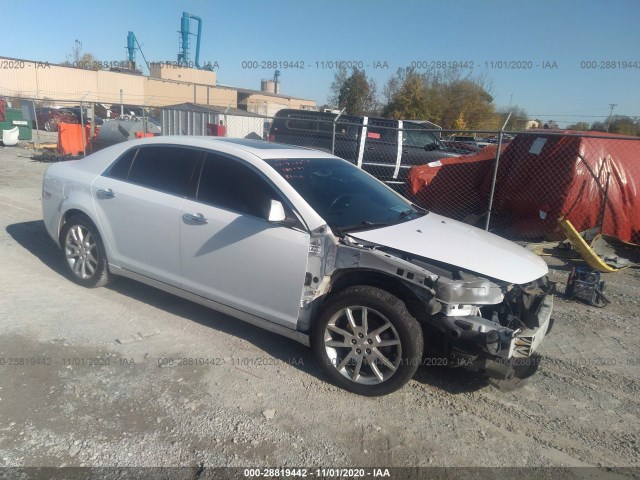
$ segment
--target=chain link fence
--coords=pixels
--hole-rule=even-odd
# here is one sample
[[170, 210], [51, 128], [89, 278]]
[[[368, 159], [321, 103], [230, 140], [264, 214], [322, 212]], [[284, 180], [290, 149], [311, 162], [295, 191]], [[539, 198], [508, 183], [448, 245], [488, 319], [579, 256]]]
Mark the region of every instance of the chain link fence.
[[598, 227], [603, 233], [640, 244], [640, 138], [594, 132], [575, 132], [543, 129], [513, 132], [501, 131], [456, 131], [428, 128], [421, 122], [329, 115], [296, 112], [274, 118], [268, 139], [277, 142], [309, 147], [333, 153], [353, 163], [387, 184], [423, 208], [494, 232], [514, 240], [537, 241], [559, 240], [565, 238], [557, 222], [566, 217], [580, 232]]
[[640, 242], [640, 138], [617, 135], [530, 131], [519, 133], [493, 161], [493, 172], [482, 182], [481, 191], [487, 202], [487, 224], [493, 230], [507, 237], [528, 240], [557, 240], [564, 237], [558, 226], [558, 218], [567, 218], [579, 232], [598, 227], [603, 233], [634, 243]]
[[[36, 145], [57, 143], [58, 139], [58, 133], [61, 124], [77, 125], [82, 124], [86, 126], [83, 143], [87, 143], [86, 153], [91, 153], [94, 146], [90, 140], [97, 139], [100, 132], [104, 127], [105, 137], [108, 130], [116, 130], [116, 127], [126, 125], [127, 135], [121, 134], [125, 140], [136, 137], [136, 131], [140, 136], [152, 134], [160, 134], [162, 121], [159, 117], [161, 110], [153, 106], [118, 104], [107, 104], [88, 102], [81, 100], [76, 101], [49, 99], [36, 99], [17, 97], [1, 97], [4, 102], [5, 120], [11, 118], [12, 123], [20, 126], [20, 140], [33, 141]], [[105, 128], [108, 122], [114, 122], [109, 128]], [[111, 142], [105, 142], [105, 146]], [[125, 131], [123, 126], [120, 130]]]
[[[137, 124], [147, 132], [155, 125], [155, 135], [218, 135], [236, 138], [252, 138], [318, 149], [344, 158], [381, 180], [416, 204], [433, 212], [489, 230], [511, 239], [528, 241], [557, 240], [564, 238], [558, 226], [558, 218], [567, 217], [579, 232], [601, 226], [602, 232], [630, 242], [640, 242], [640, 138], [594, 132], [564, 132], [559, 130], [491, 131], [457, 131], [437, 129], [427, 122], [405, 121], [299, 111], [294, 114], [269, 117], [235, 109], [187, 104], [166, 107], [90, 104], [83, 102], [36, 101], [32, 104], [36, 115], [31, 126], [45, 136], [48, 130], [54, 142], [58, 123], [63, 122], [93, 124], [99, 141], [101, 131], [126, 123], [132, 132]], [[5, 98], [15, 110], [29, 100]]]

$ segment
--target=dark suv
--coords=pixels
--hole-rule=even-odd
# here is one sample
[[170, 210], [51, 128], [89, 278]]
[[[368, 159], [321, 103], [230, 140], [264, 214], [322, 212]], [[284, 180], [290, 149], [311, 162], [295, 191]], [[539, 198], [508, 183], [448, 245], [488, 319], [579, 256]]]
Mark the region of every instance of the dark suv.
[[276, 114], [272, 123], [268, 140], [274, 142], [308, 147], [332, 153], [353, 163], [390, 185], [405, 185], [410, 167], [417, 165], [421, 165], [433, 162], [444, 157], [458, 156], [471, 153], [468, 149], [447, 147], [433, 132], [419, 122], [393, 120], [380, 118], [343, 115], [339, 117], [335, 125], [335, 143], [333, 139], [334, 124], [337, 114], [333, 113], [287, 109], [283, 109]]

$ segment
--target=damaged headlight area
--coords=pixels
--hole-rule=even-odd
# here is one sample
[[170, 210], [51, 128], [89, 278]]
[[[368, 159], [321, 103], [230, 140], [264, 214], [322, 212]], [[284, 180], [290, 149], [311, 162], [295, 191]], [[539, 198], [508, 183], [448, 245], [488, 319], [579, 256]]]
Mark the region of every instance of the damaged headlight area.
[[437, 301], [442, 305], [439, 312], [431, 316], [431, 327], [437, 335], [439, 347], [445, 350], [454, 362], [475, 369], [481, 369], [491, 373], [504, 371], [504, 369], [490, 363], [496, 361], [510, 370], [510, 362], [503, 361], [515, 358], [528, 358], [534, 353], [544, 337], [549, 332], [552, 323], [551, 316], [553, 305], [553, 284], [548, 282], [545, 277], [525, 285], [498, 285], [490, 280], [463, 273], [460, 279], [438, 278], [435, 287]]
[[446, 263], [413, 256], [389, 249], [379, 249], [355, 244], [338, 247], [334, 264], [338, 269], [380, 272], [397, 278], [416, 295], [414, 305], [424, 331], [425, 349], [431, 358], [446, 359], [446, 364], [485, 373], [495, 381], [514, 384], [534, 374], [538, 366], [535, 353], [545, 336], [551, 330], [554, 286], [545, 276], [526, 284], [518, 285], [477, 274]]

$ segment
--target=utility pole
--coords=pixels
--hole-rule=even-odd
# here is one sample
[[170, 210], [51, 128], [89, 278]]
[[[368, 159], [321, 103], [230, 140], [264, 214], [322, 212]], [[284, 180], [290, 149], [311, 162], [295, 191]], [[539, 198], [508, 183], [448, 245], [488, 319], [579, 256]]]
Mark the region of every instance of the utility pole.
[[609, 131], [610, 123], [614, 107], [618, 105], [616, 104], [610, 104], [610, 109], [611, 107], [610, 113], [607, 124], [606, 132], [608, 133]]

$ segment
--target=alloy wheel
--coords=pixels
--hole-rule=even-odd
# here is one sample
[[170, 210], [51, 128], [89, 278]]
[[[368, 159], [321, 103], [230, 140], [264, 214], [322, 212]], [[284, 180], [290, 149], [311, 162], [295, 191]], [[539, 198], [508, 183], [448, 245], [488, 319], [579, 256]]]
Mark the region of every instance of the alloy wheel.
[[373, 385], [381, 383], [393, 376], [397, 370], [402, 359], [402, 349], [399, 335], [392, 323], [381, 313], [373, 309], [363, 306], [350, 306], [341, 309], [332, 316], [327, 325], [324, 334], [324, 345], [326, 353], [333, 367], [345, 377], [354, 382], [366, 385]]
[[98, 251], [97, 244], [89, 229], [82, 225], [75, 225], [68, 230], [65, 239], [65, 256], [72, 271], [79, 279], [89, 279], [95, 275], [98, 265]]

